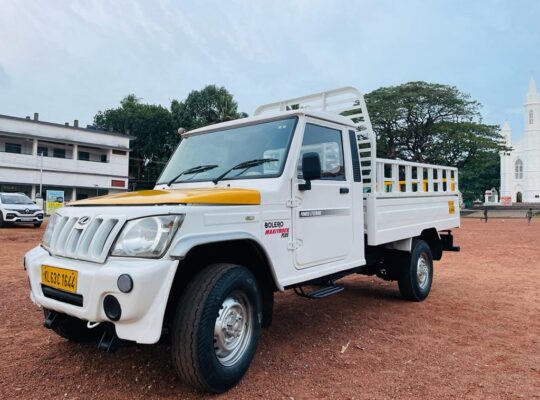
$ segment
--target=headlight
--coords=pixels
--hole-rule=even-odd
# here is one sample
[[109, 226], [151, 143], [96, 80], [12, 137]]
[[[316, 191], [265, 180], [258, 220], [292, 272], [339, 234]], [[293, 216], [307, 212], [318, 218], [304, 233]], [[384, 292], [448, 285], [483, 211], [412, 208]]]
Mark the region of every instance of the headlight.
[[57, 214], [53, 214], [49, 219], [46, 230], [43, 237], [42, 242], [45, 247], [50, 247], [50, 242], [56, 225], [59, 219], [58, 215]]
[[162, 256], [167, 249], [176, 231], [183, 222], [184, 215], [169, 215], [165, 216], [159, 216], [147, 217], [129, 221], [122, 230], [117, 240], [111, 253], [112, 256], [136, 257], [149, 258], [158, 258]]

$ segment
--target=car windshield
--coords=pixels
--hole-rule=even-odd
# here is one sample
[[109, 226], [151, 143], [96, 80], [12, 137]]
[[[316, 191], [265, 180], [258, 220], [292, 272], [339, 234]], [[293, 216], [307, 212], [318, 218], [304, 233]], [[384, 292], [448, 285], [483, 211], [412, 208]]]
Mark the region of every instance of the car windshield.
[[30, 198], [23, 194], [2, 194], [1, 193], [0, 198], [2, 204], [14, 204], [27, 205], [34, 204], [32, 200]]
[[[281, 175], [294, 129], [297, 121], [297, 117], [260, 123], [234, 128], [189, 136], [183, 139], [164, 170], [157, 184], [166, 184], [181, 174], [174, 182], [192, 182], [213, 180], [232, 168], [243, 162], [264, 159], [269, 159], [269, 162], [261, 162], [247, 168], [232, 170], [221, 180], [276, 177]], [[211, 165], [212, 168], [195, 169], [196, 172], [189, 172], [191, 168]]]

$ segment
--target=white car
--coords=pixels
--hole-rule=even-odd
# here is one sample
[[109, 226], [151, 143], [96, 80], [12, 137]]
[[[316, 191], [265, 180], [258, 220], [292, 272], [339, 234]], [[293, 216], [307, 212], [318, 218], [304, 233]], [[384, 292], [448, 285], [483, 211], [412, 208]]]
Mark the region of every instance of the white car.
[[35, 228], [39, 228], [43, 222], [44, 214], [43, 210], [36, 205], [34, 203], [25, 193], [10, 193], [0, 192], [0, 227], [1, 227], [11, 224], [33, 224]]
[[253, 117], [226, 122], [187, 132], [153, 190], [115, 194], [74, 202], [56, 212], [50, 220], [41, 245], [27, 252], [24, 263], [31, 287], [31, 299], [45, 310], [45, 327], [72, 341], [99, 340], [100, 349], [110, 350], [118, 338], [139, 343], [156, 343], [165, 331], [171, 336], [172, 362], [183, 381], [209, 392], [222, 392], [234, 386], [243, 376], [255, 355], [261, 329], [271, 324], [274, 292], [290, 289], [314, 302], [344, 290], [336, 281], [349, 274], [365, 274], [396, 281], [403, 298], [417, 302], [427, 298], [433, 281], [433, 262], [441, 259], [444, 251], [458, 251], [450, 230], [460, 226], [459, 209], [458, 172], [456, 168], [377, 158], [373, 133], [362, 94], [353, 88], [346, 88], [262, 106]]

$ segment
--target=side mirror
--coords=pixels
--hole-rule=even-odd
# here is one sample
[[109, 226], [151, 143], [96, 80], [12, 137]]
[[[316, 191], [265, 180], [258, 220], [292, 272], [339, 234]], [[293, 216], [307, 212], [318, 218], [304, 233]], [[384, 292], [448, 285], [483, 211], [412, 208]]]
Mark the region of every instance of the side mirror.
[[306, 190], [311, 190], [311, 181], [321, 179], [322, 170], [321, 169], [321, 163], [320, 158], [318, 153], [312, 152], [303, 154], [302, 160], [302, 170], [303, 178], [306, 182], [303, 184], [299, 184], [299, 190], [303, 191]]

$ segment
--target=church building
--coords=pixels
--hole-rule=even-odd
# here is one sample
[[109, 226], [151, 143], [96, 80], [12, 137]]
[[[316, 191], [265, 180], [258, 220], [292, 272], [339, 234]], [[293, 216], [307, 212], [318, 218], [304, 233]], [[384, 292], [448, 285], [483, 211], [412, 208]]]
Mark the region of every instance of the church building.
[[500, 154], [501, 164], [500, 168], [501, 178], [501, 202], [514, 203], [540, 203], [540, 97], [534, 79], [531, 77], [525, 99], [524, 112], [525, 110], [524, 133], [517, 142], [512, 142], [512, 130], [506, 121], [502, 128], [501, 133], [505, 139], [508, 147], [512, 147], [512, 151]]

